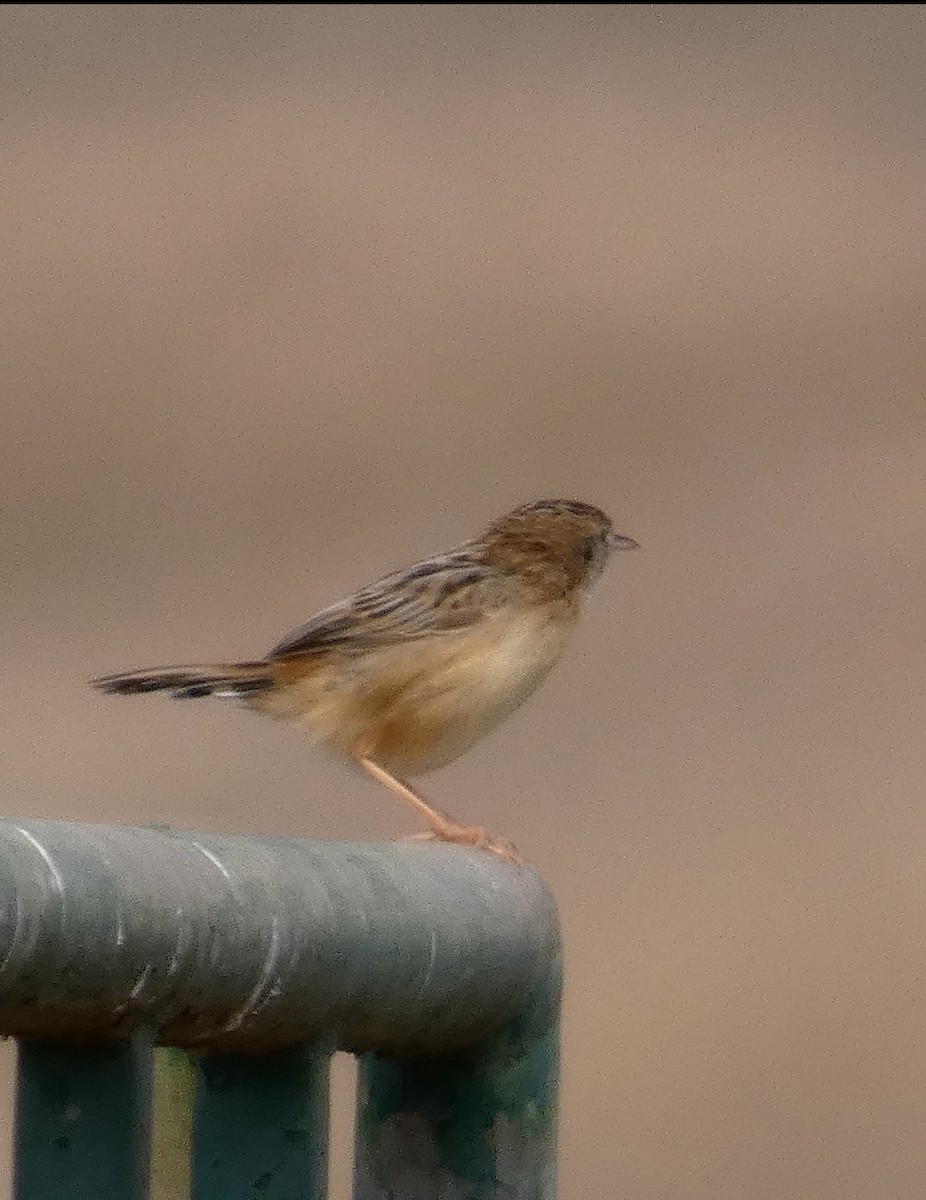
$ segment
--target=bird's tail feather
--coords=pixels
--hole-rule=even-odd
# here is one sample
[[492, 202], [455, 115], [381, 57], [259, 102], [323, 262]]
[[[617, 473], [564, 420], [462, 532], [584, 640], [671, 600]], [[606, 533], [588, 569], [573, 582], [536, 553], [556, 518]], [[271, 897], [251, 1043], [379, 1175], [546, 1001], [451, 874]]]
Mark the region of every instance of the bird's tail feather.
[[199, 698], [207, 696], [239, 697], [264, 690], [272, 685], [271, 667], [265, 662], [247, 662], [230, 664], [192, 665], [138, 670], [96, 678], [91, 681], [91, 685], [109, 694], [133, 695], [162, 690], [170, 692], [174, 699]]

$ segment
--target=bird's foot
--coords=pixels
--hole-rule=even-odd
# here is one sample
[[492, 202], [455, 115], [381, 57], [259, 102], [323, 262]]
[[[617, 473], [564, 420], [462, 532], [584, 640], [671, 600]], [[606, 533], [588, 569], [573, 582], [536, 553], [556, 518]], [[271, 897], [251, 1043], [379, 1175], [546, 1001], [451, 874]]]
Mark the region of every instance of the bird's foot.
[[407, 840], [446, 842], [481, 849], [495, 856], [501, 861], [520, 866], [524, 861], [515, 846], [509, 839], [491, 834], [483, 827], [461, 825], [448, 823], [411, 837]]

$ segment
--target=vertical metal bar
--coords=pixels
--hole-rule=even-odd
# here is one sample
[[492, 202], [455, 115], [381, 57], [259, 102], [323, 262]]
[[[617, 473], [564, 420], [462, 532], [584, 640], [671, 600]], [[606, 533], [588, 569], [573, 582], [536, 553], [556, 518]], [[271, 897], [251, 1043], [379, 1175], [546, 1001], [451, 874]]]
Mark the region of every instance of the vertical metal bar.
[[205, 1055], [198, 1058], [193, 1138], [192, 1200], [324, 1200], [327, 1182], [328, 1072], [330, 1048], [302, 1045], [260, 1056], [236, 1054]]
[[397, 1060], [370, 1053], [361, 1058], [356, 1130], [354, 1200], [435, 1200], [553, 1200], [555, 1193], [555, 1151], [558, 1066], [558, 1032], [555, 1008], [543, 1003], [480, 1051], [460, 1056]]
[[151, 1094], [151, 1048], [148, 1038], [137, 1037], [127, 1041], [80, 1047], [26, 1039], [18, 1044], [16, 1097], [14, 1124], [14, 1200], [84, 1200], [105, 1196], [109, 1200], [144, 1200], [148, 1192], [148, 1154]]

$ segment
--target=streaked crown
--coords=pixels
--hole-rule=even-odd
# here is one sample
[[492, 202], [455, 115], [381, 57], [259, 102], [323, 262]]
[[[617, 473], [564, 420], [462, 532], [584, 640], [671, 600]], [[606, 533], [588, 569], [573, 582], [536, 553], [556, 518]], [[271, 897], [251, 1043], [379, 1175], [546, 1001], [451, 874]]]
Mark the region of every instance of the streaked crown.
[[540, 584], [547, 577], [556, 590], [589, 587], [601, 573], [612, 551], [635, 548], [637, 544], [633, 539], [615, 533], [610, 519], [601, 509], [582, 501], [563, 499], [542, 499], [524, 504], [492, 522], [478, 541], [487, 560], [535, 577]]

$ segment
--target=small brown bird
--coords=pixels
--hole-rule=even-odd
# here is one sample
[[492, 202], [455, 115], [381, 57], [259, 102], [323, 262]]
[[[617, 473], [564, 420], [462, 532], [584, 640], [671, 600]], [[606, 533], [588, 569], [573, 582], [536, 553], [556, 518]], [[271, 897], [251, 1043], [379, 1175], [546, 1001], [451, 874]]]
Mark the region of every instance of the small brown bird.
[[435, 839], [481, 847], [509, 860], [518, 861], [513, 845], [479, 827], [465, 825], [430, 805], [401, 779], [449, 764], [518, 707], [537, 686], [559, 658], [580, 613], [583, 596], [603, 570], [611, 551], [636, 548], [637, 542], [613, 531], [609, 518], [597, 508], [576, 500], [541, 500], [521, 506], [492, 522], [481, 535], [446, 553], [393, 573], [321, 612], [285, 636], [263, 659], [245, 662], [138, 670], [94, 679], [93, 685], [110, 694], [137, 694], [166, 689], [174, 698], [227, 697], [240, 699], [257, 711], [305, 723], [317, 739], [341, 751], [425, 818]]

